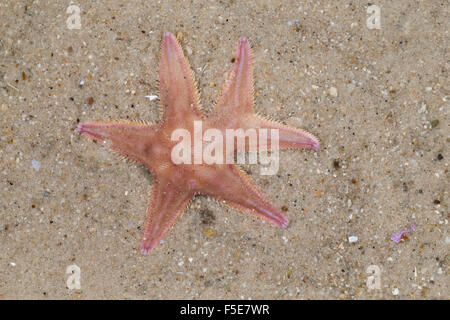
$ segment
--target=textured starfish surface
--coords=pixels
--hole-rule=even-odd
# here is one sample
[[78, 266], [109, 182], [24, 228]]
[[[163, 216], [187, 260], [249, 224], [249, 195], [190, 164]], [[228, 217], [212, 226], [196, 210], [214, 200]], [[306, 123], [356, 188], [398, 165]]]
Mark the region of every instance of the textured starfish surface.
[[239, 39], [235, 60], [218, 100], [215, 109], [207, 116], [202, 113], [198, 95], [193, 75], [180, 45], [171, 33], [165, 32], [163, 38], [160, 59], [159, 75], [160, 79], [160, 99], [163, 110], [162, 121], [156, 124], [141, 122], [120, 121], [104, 122], [87, 122], [79, 124], [77, 131], [97, 141], [108, 142], [109, 148], [123, 156], [146, 166], [155, 178], [147, 210], [147, 215], [141, 245], [141, 252], [146, 255], [156, 246], [183, 212], [191, 199], [197, 194], [207, 195], [240, 211], [249, 213], [281, 227], [286, 227], [288, 222], [285, 216], [268, 202], [246, 174], [233, 164], [176, 164], [172, 161], [171, 152], [177, 141], [172, 141], [171, 136], [174, 130], [182, 128], [190, 132], [194, 137], [194, 121], [202, 121], [203, 129], [214, 128], [223, 132], [227, 129], [258, 129], [263, 128], [279, 130], [279, 149], [307, 148], [318, 150], [319, 141], [312, 134], [264, 118], [254, 113], [253, 106], [253, 77], [251, 48], [246, 38]]

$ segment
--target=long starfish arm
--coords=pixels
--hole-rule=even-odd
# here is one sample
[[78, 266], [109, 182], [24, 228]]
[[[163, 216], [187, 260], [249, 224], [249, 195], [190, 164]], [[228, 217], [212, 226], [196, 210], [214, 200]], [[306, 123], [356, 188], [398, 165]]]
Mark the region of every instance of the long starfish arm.
[[241, 38], [238, 43], [235, 63], [232, 68], [224, 85], [215, 109], [210, 117], [211, 121], [221, 129], [226, 128], [241, 128], [245, 129], [254, 128], [279, 129], [279, 149], [305, 148], [310, 149], [318, 149], [319, 145], [318, 139], [308, 132], [290, 127], [255, 115], [253, 111], [253, 80], [252, 57], [250, 46], [246, 38]]
[[318, 150], [319, 146], [319, 140], [312, 134], [300, 129], [295, 128], [273, 121], [269, 120], [257, 115], [252, 114], [247, 116], [240, 120], [242, 127], [247, 129], [251, 128], [260, 129], [268, 129], [268, 139], [267, 143], [268, 149], [272, 139], [270, 133], [271, 129], [278, 129], [278, 145], [280, 150], [287, 149], [311, 149]]
[[269, 222], [281, 227], [286, 227], [288, 222], [285, 216], [278, 210], [271, 205], [263, 196], [257, 188], [250, 180], [248, 176], [235, 165], [220, 165], [213, 167], [209, 167], [209, 170], [204, 170], [200, 172], [202, 181], [201, 184], [200, 193], [208, 195], [226, 204], [239, 210], [256, 216]]
[[100, 142], [104, 142], [110, 149], [129, 159], [145, 164], [150, 141], [157, 126], [152, 126], [148, 124], [128, 121], [114, 121], [112, 122], [90, 122], [80, 123], [77, 128], [78, 132]]
[[186, 206], [193, 195], [192, 191], [187, 191], [171, 183], [160, 181], [155, 181], [150, 198], [147, 210], [147, 216], [144, 228], [143, 236], [141, 244], [141, 252], [144, 254], [148, 254], [152, 249], [158, 245], [160, 241], [174, 224], [177, 218], [182, 215]]
[[253, 80], [252, 57], [250, 45], [246, 38], [240, 38], [238, 43], [234, 65], [233, 65], [223, 86], [221, 94], [217, 102], [216, 108], [213, 112], [220, 113], [229, 112], [233, 114], [241, 114], [249, 112], [253, 112]]
[[161, 103], [163, 107], [163, 117], [164, 121], [175, 121], [180, 124], [187, 114], [194, 114], [201, 116], [199, 105], [199, 96], [195, 84], [194, 77], [188, 62], [185, 58], [181, 47], [175, 37], [170, 32], [165, 32], [164, 35], [161, 50], [159, 71], [160, 83], [160, 91]]

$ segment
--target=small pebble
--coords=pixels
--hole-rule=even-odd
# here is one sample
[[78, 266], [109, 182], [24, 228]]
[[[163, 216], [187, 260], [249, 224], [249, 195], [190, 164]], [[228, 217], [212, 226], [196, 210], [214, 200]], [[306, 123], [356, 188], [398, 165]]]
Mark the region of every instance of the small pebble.
[[330, 96], [337, 97], [338, 95], [337, 89], [335, 87], [331, 87], [330, 86], [329, 91]]
[[36, 160], [33, 159], [32, 161], [32, 165], [35, 170], [38, 171], [39, 171], [40, 167], [40, 162]]
[[418, 113], [425, 113], [427, 110], [427, 105], [424, 103], [422, 103], [421, 107], [418, 111]]
[[358, 237], [356, 236], [350, 236], [348, 239], [349, 243], [354, 243], [358, 241]]
[[151, 101], [152, 101], [158, 98], [158, 96], [154, 95], [148, 95], [144, 97], [147, 98]]
[[215, 230], [208, 227], [204, 228], [204, 230], [205, 235], [206, 235], [210, 237], [214, 237], [216, 236], [216, 232]]
[[394, 289], [393, 287], [392, 294], [396, 296], [397, 295], [399, 294], [399, 289], [395, 287]]

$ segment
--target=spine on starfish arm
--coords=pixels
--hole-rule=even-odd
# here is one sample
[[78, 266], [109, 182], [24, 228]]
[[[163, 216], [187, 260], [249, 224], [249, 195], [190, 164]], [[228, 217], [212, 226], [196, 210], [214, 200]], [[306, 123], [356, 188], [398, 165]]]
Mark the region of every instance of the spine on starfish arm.
[[[278, 225], [279, 227], [286, 228], [288, 225], [288, 221], [286, 217], [278, 210], [271, 205], [265, 198], [243, 170], [237, 166], [237, 170], [239, 177], [246, 187], [251, 190], [251, 192], [255, 194], [261, 203], [262, 205], [260, 209], [264, 212], [269, 213], [269, 215], [261, 216], [262, 215], [255, 212], [250, 212], [250, 214], [263, 219], [271, 223]], [[249, 210], [245, 207], [235, 204], [239, 210], [244, 212]]]
[[[231, 105], [235, 107], [241, 105], [251, 109], [252, 110], [254, 102], [253, 64], [253, 54], [249, 42], [245, 37], [241, 37], [238, 42], [238, 45], [236, 49], [236, 53], [235, 62], [227, 77], [219, 95], [219, 98], [214, 108], [218, 107], [222, 107], [227, 104]], [[233, 102], [229, 101], [229, 96], [234, 94]]]
[[239, 39], [236, 51], [235, 61], [222, 87], [222, 89], [214, 108], [213, 115], [217, 112], [219, 116], [222, 113], [228, 114], [241, 115], [247, 112], [253, 112], [254, 96], [253, 73], [252, 60], [253, 62], [253, 54], [248, 40], [244, 37]]
[[282, 123], [278, 121], [266, 118], [258, 114], [252, 114], [242, 119], [241, 124], [251, 128], [268, 129], [269, 131], [272, 129], [277, 129], [279, 132], [279, 141], [278, 145], [280, 150], [293, 149], [311, 149], [318, 150], [320, 143], [319, 139], [312, 134], [304, 130], [291, 127]]
[[[198, 117], [202, 117], [200, 99], [195, 83], [195, 79], [189, 64], [184, 55], [180, 44], [176, 38], [169, 32], [164, 32], [163, 41], [161, 47], [159, 72], [160, 98], [161, 104], [163, 108], [163, 119], [166, 120], [180, 116], [187, 112], [194, 112]], [[175, 109], [173, 106], [177, 106]]]
[[146, 255], [154, 248], [158, 245], [167, 232], [172, 228], [176, 221], [183, 213], [190, 202], [194, 194], [192, 191], [178, 188], [169, 181], [155, 179], [152, 190], [147, 209], [147, 215], [141, 242], [141, 253]]
[[245, 212], [281, 227], [286, 227], [288, 222], [285, 216], [268, 202], [246, 174], [237, 166], [231, 164], [229, 165], [215, 167], [214, 170], [210, 171], [203, 176], [202, 181], [203, 181], [200, 192], [210, 196], [215, 199], [240, 211]]
[[145, 144], [145, 139], [141, 138], [146, 135], [151, 136], [157, 126], [150, 126], [144, 121], [136, 122], [125, 120], [114, 120], [116, 121], [102, 122], [87, 122], [79, 124], [76, 130], [80, 133], [94, 140], [102, 141], [111, 151], [115, 152], [129, 160], [143, 164], [145, 164], [145, 150], [147, 146]]

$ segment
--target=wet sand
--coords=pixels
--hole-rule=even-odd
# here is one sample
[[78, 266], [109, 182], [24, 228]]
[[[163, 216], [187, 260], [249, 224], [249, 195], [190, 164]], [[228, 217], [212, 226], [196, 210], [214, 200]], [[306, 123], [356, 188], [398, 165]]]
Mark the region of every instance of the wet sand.
[[[449, 299], [448, 164], [449, 120], [448, 42], [449, 38], [448, 3], [444, 1], [377, 1], [381, 11], [381, 29], [370, 29], [366, 26], [368, 1], [325, 2], [287, 1], [79, 1], [80, 29], [73, 29], [77, 20], [68, 21], [68, 1], [6, 1], [0, 3], [0, 299], [382, 299]], [[321, 141], [320, 151], [281, 151], [278, 175], [261, 177], [258, 165], [244, 166], [251, 177], [278, 208], [282, 208], [291, 223], [283, 230], [224, 206], [204, 196], [197, 196], [161, 244], [147, 256], [140, 255], [139, 244], [153, 177], [141, 166], [128, 163], [74, 131], [79, 121], [121, 119], [159, 120], [159, 100], [145, 96], [158, 96], [159, 49], [164, 30], [177, 34], [195, 75], [205, 110], [211, 111], [232, 62], [238, 37], [248, 37], [254, 53], [255, 111], [315, 134]], [[81, 289], [67, 289], [67, 266], [79, 266]], [[415, 224], [414, 230], [404, 234], [398, 242], [391, 240], [392, 235]]]

